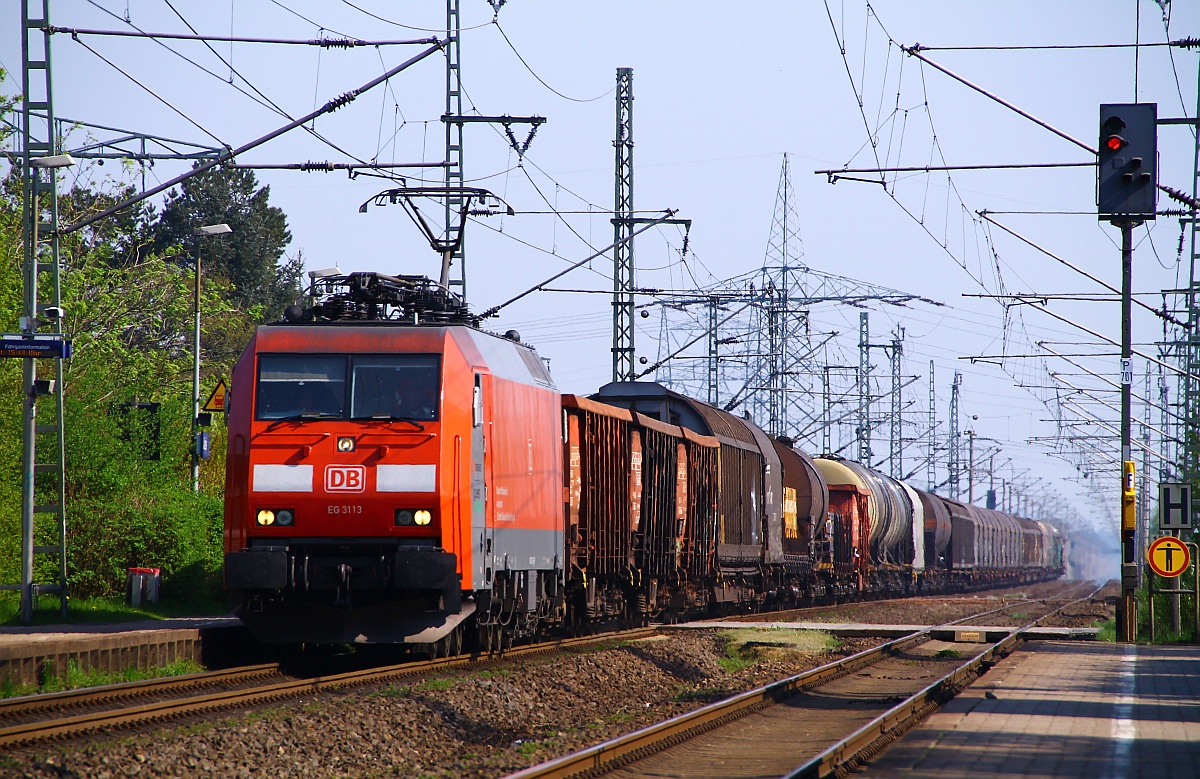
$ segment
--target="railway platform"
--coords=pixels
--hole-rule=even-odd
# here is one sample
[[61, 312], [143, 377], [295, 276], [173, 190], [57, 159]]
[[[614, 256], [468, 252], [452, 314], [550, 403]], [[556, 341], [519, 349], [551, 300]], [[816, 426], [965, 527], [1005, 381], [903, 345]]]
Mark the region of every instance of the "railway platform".
[[876, 757], [854, 776], [875, 779], [1012, 779], [1016, 777], [1075, 777], [1091, 779], [1148, 777], [1170, 779], [1200, 776], [1200, 647], [1127, 645], [1092, 642], [1030, 641], [1008, 656], [947, 704]]
[[188, 659], [210, 666], [221, 655], [240, 642], [240, 634], [244, 632], [240, 620], [232, 617], [214, 618], [179, 618], [118, 623], [90, 624], [72, 624], [25, 627], [0, 627], [0, 682], [15, 685], [36, 684], [48, 675], [61, 674], [73, 661], [80, 669], [117, 673], [131, 667], [144, 669]]

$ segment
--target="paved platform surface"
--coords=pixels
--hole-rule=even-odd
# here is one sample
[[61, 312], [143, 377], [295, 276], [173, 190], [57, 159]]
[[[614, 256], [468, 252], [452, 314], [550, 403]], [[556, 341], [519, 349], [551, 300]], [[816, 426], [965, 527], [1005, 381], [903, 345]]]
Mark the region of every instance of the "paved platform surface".
[[1033, 641], [1021, 647], [921, 725], [896, 742], [854, 776], [875, 779], [1012, 779], [1016, 777], [1044, 777], [1189, 779], [1200, 776], [1200, 646], [1141, 646], [1086, 642]]
[[54, 625], [16, 626], [0, 626], [0, 646], [63, 640], [99, 635], [169, 630], [193, 630], [241, 626], [241, 621], [235, 617], [183, 617], [108, 623], [85, 623]]

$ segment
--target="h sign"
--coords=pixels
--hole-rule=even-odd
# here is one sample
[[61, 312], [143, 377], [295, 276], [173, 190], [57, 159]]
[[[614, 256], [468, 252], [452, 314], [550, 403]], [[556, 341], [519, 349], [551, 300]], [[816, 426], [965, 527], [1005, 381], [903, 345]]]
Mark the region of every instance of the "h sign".
[[1191, 485], [1186, 483], [1160, 483], [1159, 487], [1160, 497], [1159, 511], [1160, 521], [1160, 530], [1184, 530], [1192, 528], [1191, 509]]

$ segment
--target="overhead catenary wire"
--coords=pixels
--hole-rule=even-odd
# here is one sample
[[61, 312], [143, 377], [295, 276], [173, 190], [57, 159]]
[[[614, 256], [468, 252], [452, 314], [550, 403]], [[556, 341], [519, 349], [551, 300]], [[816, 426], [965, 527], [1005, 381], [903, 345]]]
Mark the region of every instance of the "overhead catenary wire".
[[579, 103], [589, 103], [602, 99], [615, 92], [615, 86], [595, 97], [583, 99], [569, 96], [557, 90], [548, 84], [528, 63], [511, 41], [499, 23], [498, 18], [494, 18], [492, 23], [517, 58], [525, 68], [541, 85], [554, 94], [568, 101]]
[[[1120, 295], [1121, 290], [1091, 274], [1074, 264], [1043, 247], [990, 217], [987, 211], [977, 212], [980, 217], [1038, 251], [1115, 294]], [[1159, 310], [1134, 298], [1133, 303], [1140, 306], [1161, 318], [1181, 327], [1187, 327], [1187, 325], [1172, 316], [1164, 310]]]
[[114, 214], [209, 169], [213, 168], [300, 126], [316, 116], [333, 111], [353, 101], [360, 95], [424, 59], [443, 47], [440, 42], [361, 86], [328, 102], [322, 107], [271, 132], [235, 149], [227, 149], [216, 158], [200, 164], [191, 170], [153, 188], [136, 195], [61, 229], [59, 234], [69, 234]]
[[[990, 289], [991, 285], [983, 283], [984, 277], [969, 268], [967, 262], [969, 254], [958, 255], [969, 248], [969, 243], [965, 240], [963, 247], [952, 247], [945, 238], [937, 236], [930, 222], [926, 219], [927, 214], [923, 212], [919, 213], [914, 212], [913, 207], [899, 199], [898, 193], [893, 191], [893, 187], [888, 185], [886, 180], [874, 182], [884, 184], [885, 191], [901, 209], [927, 233], [958, 265], [968, 272], [986, 292], [1001, 295], [1007, 294], [1003, 278], [999, 275], [1002, 267], [1009, 273], [1013, 272], [1011, 266], [1002, 260], [1000, 254], [985, 233], [980, 232], [983, 223], [977, 219], [971, 218], [975, 225], [976, 240], [978, 241], [981, 235], [988, 244], [987, 248], [993, 260], [996, 274], [996, 281], [999, 285], [998, 289]], [[1014, 340], [1014, 336], [1032, 344], [1033, 338], [1028, 334], [1026, 317], [1021, 316], [1021, 309], [1006, 304], [1005, 309], [1004, 323], [1001, 329], [1001, 338], [1007, 351]], [[1002, 368], [1006, 374], [1017, 380], [1020, 374], [1027, 374], [1029, 370], [1024, 367], [1017, 369], [1015, 364], [1005, 360], [998, 367]], [[868, 2], [867, 7], [867, 20], [869, 25], [873, 22], [879, 22], [878, 16]], [[835, 28], [834, 32], [845, 61], [846, 57], [845, 48], [834, 24], [831, 14], [830, 22]], [[1050, 409], [1053, 410], [1054, 398], [1033, 394]], [[855, 97], [859, 100], [860, 112], [862, 114], [862, 92], [857, 87], [852, 77], [851, 82], [855, 89]], [[868, 127], [869, 141], [874, 149], [876, 142], [873, 131]], [[1048, 372], [1049, 368], [1042, 359], [1039, 369], [1043, 372]], [[947, 174], [947, 182], [950, 188], [954, 189], [955, 185], [953, 179]], [[935, 149], [939, 148], [935, 133], [933, 144]], [[925, 103], [925, 107], [927, 114], [929, 110], [928, 94]], [[892, 122], [893, 132], [901, 126]], [[968, 238], [969, 232], [964, 231], [963, 239]], [[964, 207], [964, 226], [967, 214]], [[1087, 163], [1074, 166], [1075, 167], [1085, 167]], [[1026, 281], [1022, 283], [1027, 287], [1031, 286]], [[1074, 327], [1074, 323], [1069, 320], [1065, 320]], [[827, 15], [829, 9], [826, 3]], [[962, 200], [960, 195], [959, 200], [961, 205]], [[885, 166], [881, 165], [877, 167], [883, 168]], [[882, 22], [878, 25], [882, 28]], [[849, 169], [849, 163], [845, 166]]]
[[601, 256], [622, 243], [627, 242], [641, 233], [673, 217], [676, 211], [668, 209], [661, 218], [650, 222], [623, 238], [571, 265], [542, 282], [495, 306], [484, 312], [480, 318], [488, 318], [495, 315], [504, 308], [549, 284], [566, 274]]
[[981, 45], [959, 46], [934, 46], [918, 45], [920, 51], [1032, 51], [1055, 50], [1089, 50], [1168, 47], [1177, 47], [1184, 48], [1195, 47], [1200, 39], [1190, 38], [1176, 41], [1141, 43], [1076, 44], [1024, 45]]
[[260, 44], [316, 46], [323, 48], [349, 48], [371, 46], [429, 45], [437, 41], [437, 38], [428, 38], [401, 40], [365, 40], [341, 37], [336, 38], [297, 39], [236, 36], [208, 35], [161, 32], [108, 30], [53, 26], [49, 26], [45, 29], [52, 34], [69, 34], [74, 38], [80, 36], [95, 36], [174, 40]]
[[921, 56], [920, 51], [924, 49], [918, 44], [910, 47], [900, 46], [902, 50], [975, 91], [994, 101], [1060, 137], [1076, 145], [1094, 155], [1098, 153], [1095, 148], [1058, 129], [1009, 102], [973, 83], [926, 57]]
[[[284, 110], [233, 68], [232, 64], [209, 46], [205, 44], [214, 55], [246, 84], [257, 96], [248, 93], [244, 88], [221, 76], [166, 44], [161, 40], [151, 38], [150, 40], [204, 73], [227, 84], [253, 101], [287, 119], [292, 119], [291, 115]], [[311, 128], [302, 128], [311, 135], [332, 148], [359, 162], [367, 162], [346, 151], [330, 140]], [[104, 13], [127, 24], [140, 32], [144, 32], [128, 18], [123, 18], [92, 0], [85, 1]], [[195, 30], [179, 12], [168, 3], [168, 7], [191, 29]], [[90, 49], [77, 38], [72, 38], [77, 42]]]
[[[404, 29], [420, 32], [446, 32], [445, 28], [425, 28], [401, 23], [384, 17], [367, 10], [358, 5], [347, 0], [340, 0], [343, 4], [371, 18], [389, 25]], [[463, 32], [479, 29], [486, 26], [491, 22], [476, 25], [459, 29]], [[277, 5], [282, 5], [276, 0], [270, 0]]]
[[228, 145], [214, 133], [189, 116], [169, 101], [158, 94], [123, 69], [91, 47], [75, 38], [79, 44], [137, 86], [196, 128], [222, 146]]

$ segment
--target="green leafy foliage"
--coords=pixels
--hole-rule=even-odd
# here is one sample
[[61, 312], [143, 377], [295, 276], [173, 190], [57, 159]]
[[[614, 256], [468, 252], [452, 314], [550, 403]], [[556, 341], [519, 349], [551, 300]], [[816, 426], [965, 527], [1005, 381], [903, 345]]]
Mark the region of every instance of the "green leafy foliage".
[[[300, 266], [275, 267], [289, 236], [282, 212], [266, 205], [268, 192], [238, 171], [219, 171], [170, 200], [161, 220], [149, 206], [134, 207], [60, 239], [63, 330], [73, 338], [74, 356], [65, 363], [61, 390], [64, 402], [68, 568], [72, 597], [123, 597], [127, 567], [160, 567], [163, 599], [207, 609], [220, 601], [225, 436], [219, 417], [213, 428], [213, 456], [201, 468], [201, 494], [192, 493], [190, 473], [193, 314], [196, 303], [195, 264], [181, 260], [180, 233], [190, 234], [186, 205], [220, 208], [218, 221], [228, 221], [242, 237], [226, 254], [217, 254], [218, 241], [208, 240], [199, 300], [202, 325], [202, 399], [220, 378], [229, 378], [232, 365], [269, 307], [293, 299]], [[22, 360], [0, 360], [0, 582], [19, 581], [20, 561]], [[0, 181], [0, 331], [15, 332], [23, 309], [23, 190], [19, 169], [11, 165]], [[75, 185], [65, 193], [61, 178], [57, 205], [60, 224], [69, 224], [115, 203], [132, 192], [126, 181], [93, 179], [97, 169], [81, 162], [70, 173]], [[51, 555], [38, 555], [34, 581], [57, 581], [56, 564]], [[55, 528], [39, 519], [35, 531], [36, 544], [57, 543]], [[53, 474], [40, 474], [36, 484], [39, 503], [48, 502]], [[54, 403], [39, 403], [39, 422], [48, 422]], [[0, 98], [0, 111], [11, 110], [12, 100]], [[42, 437], [40, 462], [49, 460]], [[0, 136], [0, 144], [11, 146], [15, 138]]]

